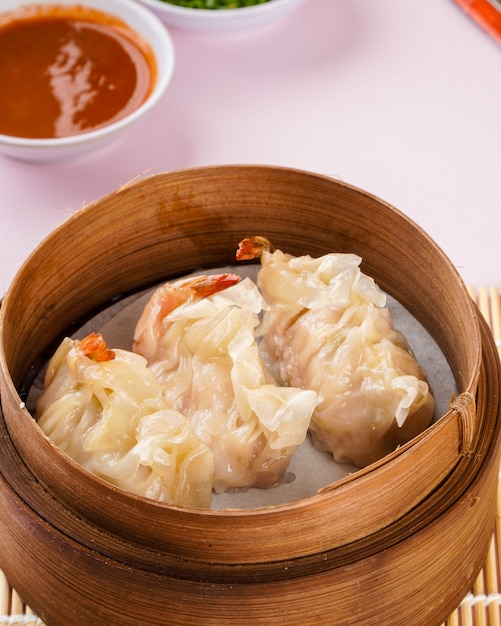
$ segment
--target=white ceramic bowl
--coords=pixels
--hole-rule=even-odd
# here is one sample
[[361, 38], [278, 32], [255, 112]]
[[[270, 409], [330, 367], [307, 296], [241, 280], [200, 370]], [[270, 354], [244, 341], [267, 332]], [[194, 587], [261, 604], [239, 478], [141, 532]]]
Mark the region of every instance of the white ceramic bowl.
[[150, 94], [144, 103], [125, 117], [98, 129], [72, 136], [46, 139], [33, 139], [0, 134], [0, 153], [10, 157], [33, 162], [46, 162], [72, 159], [106, 145], [120, 136], [151, 111], [163, 96], [171, 80], [175, 62], [174, 49], [170, 35], [162, 22], [150, 11], [133, 0], [1, 0], [0, 12], [5, 12], [31, 5], [60, 5], [89, 7], [116, 16], [138, 33], [150, 44], [156, 58], [157, 70], [156, 82]]
[[257, 26], [276, 19], [291, 11], [305, 2], [305, 0], [271, 0], [262, 4], [235, 9], [222, 9], [218, 10], [204, 9], [195, 9], [178, 6], [159, 0], [139, 0], [148, 7], [168, 25], [186, 30], [203, 31], [227, 31]]

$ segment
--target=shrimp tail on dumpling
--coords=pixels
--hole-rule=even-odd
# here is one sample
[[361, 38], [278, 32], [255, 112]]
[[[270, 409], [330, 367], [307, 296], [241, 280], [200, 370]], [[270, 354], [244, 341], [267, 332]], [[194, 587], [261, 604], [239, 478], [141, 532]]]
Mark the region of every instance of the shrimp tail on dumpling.
[[336, 461], [363, 467], [380, 458], [423, 431], [431, 422], [434, 412], [434, 402], [425, 373], [416, 360], [404, 336], [394, 328], [386, 303], [386, 298], [373, 279], [360, 271], [361, 258], [355, 254], [332, 253], [316, 258], [307, 255], [295, 257], [276, 249], [265, 237], [250, 237], [240, 242], [236, 257], [238, 261], [260, 257], [261, 265], [258, 273], [257, 284], [269, 307], [264, 313], [259, 331], [261, 357], [278, 383], [314, 390], [323, 398], [313, 412], [310, 429], [316, 447], [331, 452]]
[[210, 448], [214, 456], [214, 490], [218, 492], [244, 487], [271, 487], [281, 482], [294, 451], [305, 439], [313, 409], [319, 400], [313, 391], [279, 387], [267, 373], [260, 359], [254, 332], [259, 323], [259, 314], [266, 305], [255, 284], [249, 279], [234, 281], [225, 275], [200, 277], [165, 284], [156, 290], [144, 309], [135, 329], [133, 349], [144, 356], [163, 388], [163, 396], [172, 407], [188, 417], [199, 439]]
[[168, 314], [184, 303], [195, 302], [214, 294], [240, 282], [240, 278], [237, 274], [225, 273], [217, 275], [203, 275], [180, 279], [176, 281], [166, 283], [156, 289], [146, 305], [135, 327], [134, 336], [133, 351], [149, 359], [153, 358], [164, 333], [164, 320]]
[[188, 420], [163, 400], [160, 386], [143, 357], [129, 351], [108, 349], [101, 335], [93, 333], [80, 341], [65, 337], [49, 362], [44, 382], [45, 390], [37, 402], [36, 413], [39, 426], [54, 443], [74, 460], [89, 471], [114, 485], [132, 493], [169, 504], [207, 508], [211, 503], [214, 462], [212, 453], [196, 436]]

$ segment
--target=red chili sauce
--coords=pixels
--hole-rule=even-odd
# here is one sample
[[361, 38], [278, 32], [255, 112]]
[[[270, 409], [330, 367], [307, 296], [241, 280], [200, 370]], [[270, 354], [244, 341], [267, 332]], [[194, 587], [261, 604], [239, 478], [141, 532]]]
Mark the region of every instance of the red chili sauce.
[[154, 85], [156, 70], [154, 55], [148, 44], [138, 34], [117, 18], [86, 7], [34, 6], [24, 11], [18, 11], [0, 16], [0, 133], [25, 138], [46, 138], [65, 137], [94, 130], [119, 120], [138, 108], [146, 100]]

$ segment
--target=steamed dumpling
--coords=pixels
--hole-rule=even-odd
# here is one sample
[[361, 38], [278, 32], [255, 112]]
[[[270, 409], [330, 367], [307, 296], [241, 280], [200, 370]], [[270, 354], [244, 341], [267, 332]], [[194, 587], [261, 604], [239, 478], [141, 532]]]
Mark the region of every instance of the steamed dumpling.
[[371, 278], [360, 271], [361, 258], [353, 254], [327, 254], [319, 258], [307, 256], [293, 257], [273, 248], [264, 238], [251, 238], [243, 242], [239, 258], [261, 257], [261, 267], [258, 274], [258, 285], [269, 307], [258, 330], [262, 357], [275, 378], [282, 384], [314, 390], [323, 399], [313, 412], [310, 430], [317, 448], [330, 451], [337, 462], [350, 463], [362, 467], [382, 457], [426, 428], [433, 418], [434, 402], [424, 372], [416, 361], [404, 336], [394, 328], [386, 305], [386, 297]]
[[[316, 392], [288, 387], [279, 387], [265, 371], [260, 359], [254, 333], [259, 321], [259, 314], [266, 305], [255, 284], [248, 278], [228, 286], [227, 274], [222, 277], [205, 277], [169, 283], [159, 288], [148, 303], [136, 327], [134, 349], [148, 359], [149, 366], [163, 386], [163, 398], [190, 420], [197, 435], [211, 450], [214, 456], [214, 489], [218, 492], [241, 487], [270, 487], [281, 481], [295, 449], [304, 441], [313, 409], [318, 401]], [[208, 281], [208, 289], [201, 289], [204, 279]], [[196, 289], [191, 289], [192, 281]]]
[[210, 507], [214, 463], [212, 453], [196, 436], [188, 420], [168, 405], [162, 397], [160, 385], [142, 357], [129, 351], [107, 349], [101, 336], [93, 334], [81, 341], [65, 338], [49, 363], [45, 379], [45, 390], [37, 403], [36, 409], [39, 426], [52, 441], [78, 463], [94, 474], [123, 489], [142, 496], [171, 504], [198, 507]]

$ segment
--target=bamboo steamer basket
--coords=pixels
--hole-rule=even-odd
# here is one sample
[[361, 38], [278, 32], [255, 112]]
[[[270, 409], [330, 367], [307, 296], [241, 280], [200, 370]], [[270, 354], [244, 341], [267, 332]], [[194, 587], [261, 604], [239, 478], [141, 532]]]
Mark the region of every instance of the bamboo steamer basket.
[[[433, 625], [445, 620], [467, 592], [485, 560], [494, 522], [499, 459], [501, 375], [495, 344], [453, 265], [429, 236], [394, 207], [353, 186], [305, 171], [265, 166], [217, 166], [156, 175], [131, 184], [79, 211], [43, 241], [21, 268], [4, 299], [0, 312], [1, 453], [0, 465], [0, 566], [28, 604], [51, 626], [88, 624], [105, 625], [220, 624]], [[317, 255], [333, 251], [358, 253], [363, 259], [362, 269], [399, 300], [434, 337], [452, 368], [458, 391], [447, 412], [422, 434], [378, 462], [322, 489], [318, 494], [292, 503], [251, 509], [203, 510], [164, 505], [122, 491], [87, 473], [48, 441], [22, 402], [37, 365], [50, 357], [59, 341], [84, 318], [123, 295], [195, 269], [233, 264], [237, 242], [250, 234], [262, 234], [288, 253]]]

